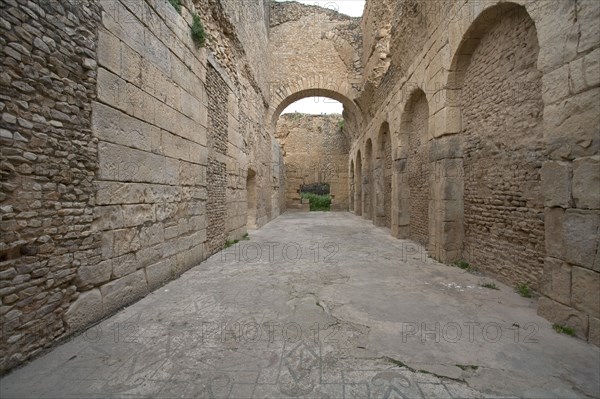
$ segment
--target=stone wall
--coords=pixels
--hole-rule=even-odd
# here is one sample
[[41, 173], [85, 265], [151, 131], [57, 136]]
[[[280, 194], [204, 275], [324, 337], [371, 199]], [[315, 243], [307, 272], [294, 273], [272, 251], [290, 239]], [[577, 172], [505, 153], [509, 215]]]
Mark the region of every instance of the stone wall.
[[71, 303], [77, 298], [79, 270], [87, 270], [99, 262], [101, 256], [100, 237], [93, 229], [94, 183], [98, 158], [96, 139], [92, 135], [92, 104], [96, 91], [96, 27], [100, 19], [100, 7], [92, 1], [81, 1], [73, 5], [64, 2], [36, 0], [28, 2], [4, 1], [0, 4], [0, 51], [2, 58], [0, 65], [0, 140], [2, 157], [0, 171], [2, 177], [0, 199], [2, 241], [0, 249], [0, 324], [2, 328], [0, 340], [0, 372], [14, 366], [52, 344], [54, 339], [63, 335], [67, 328], [63, 319]]
[[[360, 94], [355, 100], [364, 120], [364, 128], [350, 146], [355, 170], [353, 186], [365, 188], [371, 169], [363, 164], [371, 142], [375, 142], [383, 124], [389, 124], [392, 140], [392, 235], [409, 238], [412, 214], [422, 215], [412, 222], [424, 223], [427, 210], [427, 226], [420, 226], [417, 241], [427, 242], [430, 255], [449, 263], [463, 258], [510, 284], [525, 283], [542, 293], [538, 312], [551, 321], [574, 328], [578, 336], [600, 344], [600, 272], [598, 268], [600, 183], [598, 178], [600, 109], [600, 39], [599, 30], [600, 3], [588, 0], [547, 2], [530, 0], [507, 2], [487, 1], [380, 1], [369, 1], [362, 21], [364, 74]], [[426, 105], [418, 119], [429, 134], [428, 144], [414, 142], [406, 133], [414, 119], [413, 92], [422, 91]], [[425, 174], [419, 197], [412, 196], [408, 176], [411, 163]], [[363, 154], [362, 176], [356, 174], [359, 154]], [[382, 201], [382, 193], [375, 193], [376, 202]], [[359, 203], [355, 194], [355, 213]]]
[[[0, 265], [0, 290], [2, 326], [0, 372], [5, 371], [60, 339], [92, 323], [148, 293], [222, 248], [227, 239], [240, 239], [247, 231], [246, 177], [249, 167], [255, 169], [257, 182], [256, 226], [262, 225], [282, 211], [282, 173], [280, 148], [264, 125], [267, 104], [267, 64], [249, 66], [257, 60], [265, 60], [264, 47], [243, 49], [242, 42], [261, 25], [259, 40], [267, 41], [268, 23], [263, 2], [257, 15], [247, 18], [221, 6], [226, 3], [199, 3], [198, 8], [185, 0], [180, 16], [167, 0], [121, 1], [89, 1], [70, 8], [59, 2], [2, 2], [1, 37], [2, 53], [8, 55], [0, 66], [3, 89], [1, 105], [2, 119], [2, 257]], [[209, 36], [206, 48], [196, 48], [190, 33], [193, 12], [206, 10], [202, 18], [208, 32], [228, 32], [226, 39]]]
[[348, 179], [348, 167], [349, 141], [341, 126], [343, 120], [341, 115], [332, 114], [328, 115], [284, 114], [278, 120], [276, 137], [281, 145], [284, 156], [286, 189], [285, 194], [287, 207], [291, 208], [300, 203], [300, 196], [299, 191], [302, 184], [321, 183], [329, 183], [332, 197], [332, 210], [348, 210], [349, 206]]

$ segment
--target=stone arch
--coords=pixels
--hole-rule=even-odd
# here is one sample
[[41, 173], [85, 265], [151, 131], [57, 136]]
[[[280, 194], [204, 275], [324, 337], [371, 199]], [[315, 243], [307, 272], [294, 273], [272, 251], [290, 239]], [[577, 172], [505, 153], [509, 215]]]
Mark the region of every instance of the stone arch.
[[365, 219], [369, 219], [373, 220], [373, 174], [373, 148], [372, 141], [369, 137], [366, 142], [365, 147], [365, 157], [363, 166], [362, 181], [362, 200], [363, 210], [362, 215]]
[[425, 245], [429, 243], [429, 219], [431, 174], [430, 170], [429, 153], [431, 139], [429, 131], [429, 106], [424, 90], [417, 88], [409, 94], [401, 119], [399, 140], [401, 159], [399, 194], [399, 236], [403, 238], [409, 238]]
[[542, 122], [543, 109], [541, 72], [536, 69], [539, 47], [536, 27], [525, 7], [512, 3], [504, 3], [489, 8], [482, 12], [466, 32], [453, 60], [447, 86], [454, 95], [448, 98], [459, 109], [461, 120], [460, 136], [462, 141], [464, 189], [464, 238], [462, 244], [462, 257], [473, 265], [493, 273], [510, 283], [526, 283], [536, 288], [543, 269], [545, 250], [544, 223], [543, 218], [544, 206], [541, 191], [540, 169], [545, 158], [544, 153]]
[[374, 221], [377, 226], [391, 227], [391, 209], [392, 187], [392, 147], [390, 127], [388, 122], [383, 122], [380, 128], [376, 144], [376, 158], [374, 168], [375, 204], [375, 216]]
[[349, 211], [354, 211], [354, 202], [355, 182], [354, 159], [350, 159], [349, 178]]
[[327, 84], [322, 82], [317, 78], [311, 79], [302, 79], [300, 83], [282, 85], [272, 93], [272, 97], [271, 105], [267, 112], [266, 121], [274, 130], [278, 119], [284, 109], [293, 103], [299, 100], [310, 97], [326, 97], [338, 101], [344, 105], [344, 118], [347, 122], [344, 129], [350, 141], [356, 137], [362, 126], [362, 115], [361, 111], [357, 105], [352, 99], [355, 93], [353, 93], [347, 84], [341, 84], [334, 82]]
[[362, 151], [358, 150], [355, 158], [356, 160], [355, 166], [354, 181], [355, 192], [354, 193], [354, 210], [355, 214], [359, 216], [362, 215], [362, 157], [361, 152]]
[[257, 228], [257, 211], [258, 207], [257, 186], [257, 174], [255, 170], [249, 168], [247, 171], [246, 185], [247, 205], [247, 229], [253, 229]]

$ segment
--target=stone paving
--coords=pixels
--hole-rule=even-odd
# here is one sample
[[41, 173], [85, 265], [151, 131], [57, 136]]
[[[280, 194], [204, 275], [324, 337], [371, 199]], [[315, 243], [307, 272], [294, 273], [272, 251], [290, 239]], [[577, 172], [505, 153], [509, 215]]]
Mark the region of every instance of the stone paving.
[[599, 397], [600, 349], [580, 340], [556, 333], [548, 322], [535, 314], [535, 300], [522, 298], [509, 287], [495, 281], [499, 291], [479, 286], [494, 279], [438, 263], [427, 256], [423, 248], [409, 241], [393, 239], [389, 232], [349, 213], [287, 213], [260, 229], [249, 233], [251, 238], [223, 251], [153, 293], [1, 379], [0, 398], [444, 398], [502, 398], [517, 397], [558, 398]]

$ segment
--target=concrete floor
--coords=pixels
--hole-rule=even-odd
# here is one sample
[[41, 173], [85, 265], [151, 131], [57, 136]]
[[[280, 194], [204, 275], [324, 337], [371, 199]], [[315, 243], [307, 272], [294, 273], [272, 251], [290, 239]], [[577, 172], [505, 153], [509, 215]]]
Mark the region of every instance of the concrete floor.
[[222, 252], [138, 302], [0, 380], [0, 398], [16, 398], [429, 398], [514, 397], [563, 398], [600, 396], [600, 349], [577, 339], [556, 333], [548, 322], [536, 315], [536, 301], [519, 297], [511, 288], [497, 282], [498, 291], [479, 286], [495, 280], [434, 262], [419, 245], [390, 237], [389, 232], [349, 213], [286, 213], [260, 230], [250, 232], [250, 239]]

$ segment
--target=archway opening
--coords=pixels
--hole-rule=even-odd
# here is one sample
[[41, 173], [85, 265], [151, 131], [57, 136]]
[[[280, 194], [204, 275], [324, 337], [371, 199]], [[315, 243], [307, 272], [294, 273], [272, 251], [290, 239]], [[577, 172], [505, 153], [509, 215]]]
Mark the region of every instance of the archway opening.
[[[350, 206], [349, 173], [348, 169], [350, 146], [350, 141], [344, 115], [344, 105], [334, 98], [322, 97], [307, 97], [288, 104], [278, 118], [275, 128], [275, 135], [282, 149], [286, 180], [286, 208], [291, 209], [307, 209], [302, 198], [307, 196], [300, 188], [312, 185], [326, 185], [331, 188], [328, 196], [331, 202], [330, 211], [347, 211]], [[327, 199], [318, 198], [319, 202]], [[317, 206], [309, 208], [315, 210]]]
[[248, 169], [247, 174], [246, 186], [247, 202], [247, 229], [257, 229], [257, 207], [258, 203], [257, 192], [256, 172], [252, 169]]
[[374, 173], [375, 177], [375, 207], [376, 211], [374, 223], [378, 226], [391, 228], [391, 209], [392, 187], [392, 151], [391, 138], [389, 124], [385, 121], [380, 129], [377, 141], [377, 153]]
[[360, 150], [358, 150], [356, 157], [355, 171], [354, 176], [355, 177], [354, 182], [355, 191], [354, 195], [355, 201], [354, 199], [355, 205], [354, 210], [356, 215], [361, 216], [362, 214], [362, 158]]
[[464, 223], [463, 258], [476, 267], [489, 271], [512, 284], [525, 283], [536, 288], [543, 271], [545, 251], [544, 205], [542, 200], [540, 170], [545, 159], [542, 120], [543, 110], [541, 73], [536, 67], [539, 47], [535, 25], [524, 7], [514, 4], [503, 4], [484, 11], [466, 34], [453, 65], [453, 70], [449, 77], [449, 87], [461, 90], [458, 100], [462, 115], [462, 125], [464, 181]]
[[400, 189], [406, 191], [402, 197], [409, 200], [404, 202], [404, 213], [408, 215], [408, 237], [424, 245], [428, 244], [429, 238], [430, 179], [429, 149], [430, 145], [429, 126], [429, 106], [424, 92], [420, 88], [411, 94], [404, 111], [401, 127], [401, 141], [405, 147], [406, 165], [406, 184]]
[[366, 219], [373, 219], [373, 164], [372, 155], [373, 151], [372, 147], [373, 147], [371, 139], [368, 139], [365, 146], [365, 156], [364, 169], [362, 177], [363, 211], [362, 216]]

